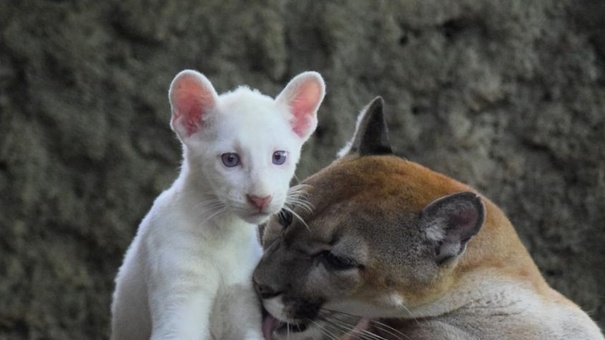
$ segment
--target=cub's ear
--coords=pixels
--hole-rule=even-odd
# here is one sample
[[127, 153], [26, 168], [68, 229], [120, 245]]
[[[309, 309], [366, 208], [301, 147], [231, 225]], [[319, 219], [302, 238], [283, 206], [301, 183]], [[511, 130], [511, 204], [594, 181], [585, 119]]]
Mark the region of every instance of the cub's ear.
[[430, 241], [434, 242], [435, 246], [436, 261], [438, 265], [449, 259], [454, 258], [462, 254], [465, 249], [467, 243], [472, 237], [478, 233], [484, 222], [485, 208], [479, 196], [471, 192], [462, 192], [440, 198], [427, 205], [423, 210], [421, 214], [421, 225]]
[[293, 131], [305, 142], [314, 131], [317, 125], [317, 111], [325, 95], [325, 84], [321, 75], [316, 72], [309, 71], [300, 74], [293, 78], [276, 98], [275, 100], [278, 105], [287, 107], [291, 114], [290, 123]]
[[388, 130], [383, 112], [383, 107], [384, 103], [382, 97], [378, 96], [363, 109], [358, 118], [355, 131], [352, 140], [342, 149], [338, 153], [339, 158], [349, 154], [358, 154], [362, 156], [369, 155], [378, 155], [393, 154], [388, 135]]
[[180, 139], [183, 140], [188, 137], [197, 132], [203, 127], [207, 114], [215, 107], [218, 97], [217, 93], [211, 83], [205, 76], [198, 72], [193, 70], [185, 70], [177, 74], [170, 85], [169, 94], [169, 99], [172, 111], [171, 124], [172, 129], [176, 132]]

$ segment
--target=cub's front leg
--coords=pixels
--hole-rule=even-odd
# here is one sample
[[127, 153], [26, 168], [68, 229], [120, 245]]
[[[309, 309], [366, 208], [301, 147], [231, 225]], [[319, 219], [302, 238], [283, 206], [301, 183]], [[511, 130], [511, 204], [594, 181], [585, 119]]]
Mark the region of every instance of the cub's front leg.
[[220, 275], [217, 269], [209, 264], [202, 265], [197, 261], [193, 260], [187, 261], [187, 257], [180, 257], [173, 253], [160, 260], [156, 267], [151, 269], [148, 277], [149, 289], [149, 300], [152, 322], [152, 340], [168, 339], [197, 340], [212, 340], [210, 320], [213, 304], [220, 286]]
[[[250, 285], [246, 290], [242, 297], [242, 301], [245, 301], [247, 307], [245, 311], [241, 309], [236, 312], [236, 317], [246, 321], [246, 330], [242, 339], [249, 340], [264, 340], [264, 337], [262, 333], [262, 308], [256, 294]], [[248, 313], [245, 313], [247, 309]]]
[[247, 283], [231, 284], [220, 291], [211, 317], [213, 325], [210, 327], [222, 335], [219, 339], [242, 340], [263, 340], [262, 329], [262, 309], [259, 300], [250, 283], [246, 282]]

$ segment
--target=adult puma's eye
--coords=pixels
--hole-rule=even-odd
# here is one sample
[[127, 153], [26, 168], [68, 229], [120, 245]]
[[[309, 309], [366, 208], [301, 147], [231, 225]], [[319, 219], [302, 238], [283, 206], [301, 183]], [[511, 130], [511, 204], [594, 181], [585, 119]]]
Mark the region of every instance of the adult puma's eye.
[[329, 251], [324, 251], [320, 253], [322, 262], [330, 269], [335, 270], [343, 270], [359, 268], [362, 267], [358, 263], [353, 260], [349, 258], [338, 256]]
[[282, 209], [278, 214], [277, 219], [278, 217], [278, 221], [283, 227], [287, 227], [292, 223], [293, 217], [292, 213], [284, 209]]
[[273, 154], [272, 160], [273, 164], [280, 165], [284, 164], [287, 158], [287, 154], [288, 155], [287, 151], [275, 151]]
[[240, 162], [239, 155], [235, 153], [225, 153], [221, 155], [221, 157], [222, 163], [227, 167], [233, 167], [237, 166]]

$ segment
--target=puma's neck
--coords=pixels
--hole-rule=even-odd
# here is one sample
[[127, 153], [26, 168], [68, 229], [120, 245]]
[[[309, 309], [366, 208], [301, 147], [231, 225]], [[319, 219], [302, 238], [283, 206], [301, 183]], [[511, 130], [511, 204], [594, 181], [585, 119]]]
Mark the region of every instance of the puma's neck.
[[[484, 197], [486, 208], [486, 218], [482, 233], [478, 234], [468, 245], [465, 256], [461, 259], [456, 269], [455, 274], [460, 277], [473, 272], [480, 272], [486, 270], [495, 270], [498, 277], [505, 277], [529, 284], [533, 289], [543, 292], [550, 289], [515, 231], [513, 226], [503, 212], [490, 201]], [[492, 273], [486, 277], [494, 277]]]

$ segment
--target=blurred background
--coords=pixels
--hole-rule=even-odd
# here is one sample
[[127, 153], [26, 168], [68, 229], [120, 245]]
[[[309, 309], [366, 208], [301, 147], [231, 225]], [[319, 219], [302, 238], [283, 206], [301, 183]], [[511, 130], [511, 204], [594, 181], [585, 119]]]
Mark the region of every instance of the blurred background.
[[504, 208], [549, 283], [579, 304], [605, 328], [605, 25], [605, 3], [601, 0], [483, 0], [316, 1], [158, 0], [1, 0], [0, 9], [0, 339], [107, 339], [113, 281], [125, 250], [155, 197], [176, 178], [181, 157], [180, 144], [169, 126], [168, 85], [176, 73], [185, 68], [199, 69], [221, 93], [245, 83], [271, 96], [277, 95], [291, 77], [305, 70], [319, 71], [327, 82], [327, 96], [319, 112], [319, 128], [304, 149], [297, 176], [301, 179], [328, 164], [352, 133], [357, 112], [376, 95], [384, 96], [392, 141], [399, 154], [474, 186]]

